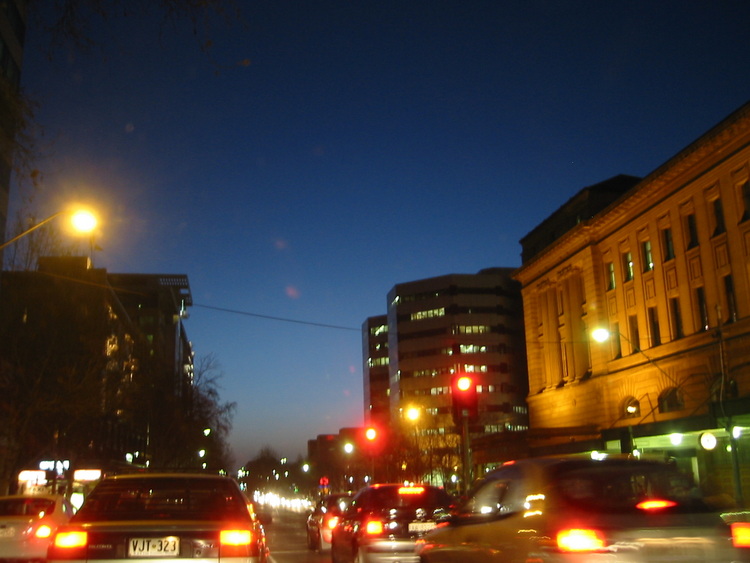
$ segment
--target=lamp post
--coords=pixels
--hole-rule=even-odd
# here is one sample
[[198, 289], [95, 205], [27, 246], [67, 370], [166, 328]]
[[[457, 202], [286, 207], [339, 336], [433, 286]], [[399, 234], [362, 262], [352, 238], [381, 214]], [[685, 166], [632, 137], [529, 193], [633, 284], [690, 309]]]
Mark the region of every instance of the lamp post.
[[31, 227], [0, 245], [0, 251], [10, 245], [60, 216], [65, 215], [70, 215], [70, 224], [75, 231], [82, 233], [88, 233], [93, 231], [97, 223], [97, 219], [91, 211], [81, 208], [73, 210], [67, 209], [59, 211], [42, 220]]

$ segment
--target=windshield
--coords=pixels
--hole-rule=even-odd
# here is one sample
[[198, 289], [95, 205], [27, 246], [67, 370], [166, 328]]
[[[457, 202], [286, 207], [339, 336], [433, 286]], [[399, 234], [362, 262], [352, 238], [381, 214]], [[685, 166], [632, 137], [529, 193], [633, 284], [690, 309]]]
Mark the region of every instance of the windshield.
[[620, 508], [633, 508], [640, 502], [647, 499], [671, 500], [682, 504], [698, 502], [699, 496], [692, 484], [692, 480], [686, 475], [669, 466], [661, 464], [647, 464], [633, 463], [608, 466], [604, 464], [595, 463], [590, 465], [565, 471], [557, 476], [555, 488], [561, 500], [567, 504], [590, 509], [610, 510]]
[[74, 518], [74, 521], [98, 521], [160, 519], [196, 520], [223, 520], [241, 518], [249, 519], [249, 511], [239, 488], [229, 481], [222, 479], [196, 479], [172, 477], [168, 478], [105, 480], [94, 489]]
[[54, 511], [55, 503], [52, 499], [40, 498], [13, 498], [9, 499], [0, 499], [0, 516], [24, 516], [45, 514], [49, 514]]
[[401, 509], [414, 510], [421, 509], [432, 511], [441, 508], [448, 508], [451, 503], [451, 498], [444, 490], [436, 487], [411, 487], [391, 486], [377, 487], [366, 490], [357, 503], [367, 510]]

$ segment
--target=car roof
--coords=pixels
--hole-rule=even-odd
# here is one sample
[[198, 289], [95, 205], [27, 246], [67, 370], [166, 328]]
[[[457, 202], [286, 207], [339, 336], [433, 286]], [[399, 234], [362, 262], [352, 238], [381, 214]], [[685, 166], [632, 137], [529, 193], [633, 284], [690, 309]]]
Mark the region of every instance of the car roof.
[[124, 480], [154, 479], [171, 478], [179, 478], [215, 480], [225, 480], [234, 481], [232, 478], [226, 475], [198, 473], [188, 473], [172, 472], [154, 473], [144, 472], [142, 473], [125, 473], [108, 476], [105, 479]]

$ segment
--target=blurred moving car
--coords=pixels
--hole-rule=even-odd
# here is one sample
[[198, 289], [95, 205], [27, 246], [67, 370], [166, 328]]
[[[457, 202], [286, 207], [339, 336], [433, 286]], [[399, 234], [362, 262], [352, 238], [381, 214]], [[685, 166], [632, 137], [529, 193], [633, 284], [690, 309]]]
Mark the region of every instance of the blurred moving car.
[[427, 485], [407, 486], [396, 484], [375, 484], [362, 489], [357, 493], [333, 530], [331, 550], [333, 563], [346, 563], [350, 562], [365, 563], [387, 562], [412, 563], [418, 561], [415, 551], [415, 541], [435, 526], [438, 519], [449, 514], [453, 499], [441, 488]]
[[445, 522], [420, 541], [417, 549], [422, 563], [498, 561], [511, 562], [652, 562], [706, 563], [735, 561], [747, 557], [750, 540], [750, 524], [727, 525], [698, 495], [690, 477], [678, 470], [674, 464], [621, 457], [564, 456], [552, 458], [526, 459], [507, 464], [490, 473], [476, 486], [463, 506]]
[[329, 548], [331, 543], [332, 532], [338, 523], [341, 516], [348, 506], [352, 497], [349, 493], [342, 493], [340, 494], [331, 494], [323, 496], [316, 504], [313, 508], [306, 521], [307, 539], [308, 548], [312, 550], [316, 550], [320, 551]]
[[204, 474], [158, 474], [138, 473], [105, 478], [91, 492], [82, 506], [68, 524], [59, 528], [48, 551], [48, 561], [93, 561], [137, 559], [141, 562], [187, 559], [199, 560], [203, 563], [265, 563], [269, 556], [263, 527], [251, 511], [237, 483], [228, 477]]
[[59, 526], [67, 523], [74, 512], [73, 507], [63, 495], [14, 495], [0, 497], [0, 560], [14, 559], [19, 560], [42, 560], [46, 559], [48, 545], [52, 536]]

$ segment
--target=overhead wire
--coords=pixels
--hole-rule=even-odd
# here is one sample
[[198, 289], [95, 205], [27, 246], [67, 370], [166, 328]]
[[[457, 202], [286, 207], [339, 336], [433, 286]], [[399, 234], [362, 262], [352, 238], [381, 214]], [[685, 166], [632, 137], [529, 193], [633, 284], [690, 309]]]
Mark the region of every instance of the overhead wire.
[[351, 327], [306, 321], [281, 317], [266, 315], [233, 309], [207, 305], [193, 303], [191, 307], [195, 307], [223, 312], [264, 319], [297, 324], [327, 328], [341, 330], [360, 332], [360, 329]]

